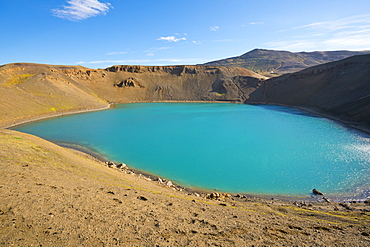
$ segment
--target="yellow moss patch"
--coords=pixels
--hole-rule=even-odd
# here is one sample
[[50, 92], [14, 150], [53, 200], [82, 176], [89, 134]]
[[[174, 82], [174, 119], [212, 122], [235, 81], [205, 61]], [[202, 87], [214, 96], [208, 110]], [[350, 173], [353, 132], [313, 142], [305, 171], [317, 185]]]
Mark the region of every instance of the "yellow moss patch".
[[6, 84], [11, 85], [17, 84], [21, 83], [30, 78], [34, 76], [34, 74], [20, 74], [18, 75], [14, 75], [9, 79], [6, 81]]

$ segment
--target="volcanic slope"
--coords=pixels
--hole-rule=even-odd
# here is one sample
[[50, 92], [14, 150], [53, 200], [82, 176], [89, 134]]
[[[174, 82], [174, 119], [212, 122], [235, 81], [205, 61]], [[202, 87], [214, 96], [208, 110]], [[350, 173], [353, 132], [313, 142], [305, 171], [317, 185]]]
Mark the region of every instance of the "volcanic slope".
[[321, 64], [339, 60], [356, 55], [368, 54], [370, 51], [333, 51], [311, 52], [298, 52], [296, 53], [287, 51], [283, 51], [260, 49], [255, 49], [240, 56], [213, 61], [204, 64], [206, 65], [221, 66], [234, 66], [243, 67], [269, 77], [274, 77], [283, 74], [296, 72], [309, 67]]
[[246, 103], [269, 104], [274, 104], [301, 108], [331, 117], [361, 129], [361, 127], [368, 132], [370, 128], [370, 55], [358, 55], [342, 60], [312, 67], [299, 72], [284, 75], [264, 81], [259, 88], [250, 94]]

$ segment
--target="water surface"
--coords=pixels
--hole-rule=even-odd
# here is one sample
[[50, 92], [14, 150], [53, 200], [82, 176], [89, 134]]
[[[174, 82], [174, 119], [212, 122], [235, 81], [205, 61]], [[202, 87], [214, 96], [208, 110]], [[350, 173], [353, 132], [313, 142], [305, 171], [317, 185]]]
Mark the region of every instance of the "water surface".
[[183, 103], [137, 103], [118, 105], [112, 109], [67, 116], [41, 121], [18, 127], [17, 130], [33, 134], [52, 141], [74, 143], [93, 150], [116, 162], [123, 162], [134, 168], [172, 180], [184, 186], [224, 191], [236, 193], [250, 193], [293, 196], [306, 195], [314, 188], [333, 196], [348, 196], [367, 197], [369, 192], [370, 162], [370, 147], [369, 136], [348, 129], [327, 119], [312, 116], [291, 108], [276, 106], [255, 106], [238, 104]]

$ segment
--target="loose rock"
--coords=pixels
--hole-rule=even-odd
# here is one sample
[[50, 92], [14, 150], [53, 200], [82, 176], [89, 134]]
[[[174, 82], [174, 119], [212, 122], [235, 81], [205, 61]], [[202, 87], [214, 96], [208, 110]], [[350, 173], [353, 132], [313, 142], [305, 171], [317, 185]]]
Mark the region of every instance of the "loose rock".
[[322, 195], [324, 194], [316, 189], [313, 189], [312, 192], [313, 194], [318, 195]]

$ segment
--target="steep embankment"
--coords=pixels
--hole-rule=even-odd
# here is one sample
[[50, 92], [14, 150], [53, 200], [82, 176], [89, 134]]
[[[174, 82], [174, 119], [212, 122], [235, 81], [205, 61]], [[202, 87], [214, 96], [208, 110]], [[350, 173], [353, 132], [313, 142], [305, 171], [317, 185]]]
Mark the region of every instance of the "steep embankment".
[[[209, 66], [127, 66], [121, 65], [107, 68], [103, 71], [99, 70], [82, 72], [78, 77], [80, 83], [94, 91], [100, 97], [105, 99], [110, 102], [119, 103], [149, 101], [241, 101], [241, 93], [235, 84], [235, 78], [238, 76], [244, 76], [259, 81], [264, 79], [264, 77], [243, 68], [228, 68]], [[75, 79], [76, 75], [72, 75], [70, 78]], [[103, 74], [104, 78], [101, 78]]]
[[259, 88], [251, 94], [246, 103], [276, 104], [304, 108], [308, 110], [317, 112], [339, 120], [364, 127], [368, 130], [370, 129], [370, 55], [362, 55], [352, 57], [339, 61], [312, 67], [296, 73], [284, 75], [277, 78], [273, 78], [263, 82]]
[[333, 51], [311, 52], [295, 52], [259, 49], [255, 49], [240, 56], [218, 60], [206, 63], [205, 65], [222, 66], [236, 66], [246, 68], [265, 75], [271, 77], [283, 74], [296, 72], [312, 66], [339, 60], [352, 56], [370, 53], [370, 51]]
[[79, 69], [84, 70], [87, 68], [70, 66], [64, 67], [47, 65], [31, 64], [8, 64], [0, 67], [0, 126], [2, 126], [44, 116], [48, 116], [60, 113], [104, 107], [108, 105], [106, 101], [96, 96], [93, 92], [76, 81], [71, 79], [60, 71], [76, 70]]
[[208, 66], [115, 66], [105, 69], [90, 69], [80, 66], [57, 66], [37, 64], [9, 64], [0, 67], [0, 95], [2, 95], [0, 109], [0, 126], [18, 123], [24, 120], [44, 116], [89, 109], [106, 107], [110, 103], [119, 103], [153, 101], [220, 101], [243, 102], [246, 98], [235, 82], [241, 77], [247, 78], [255, 87], [264, 77], [243, 68], [232, 68]]

